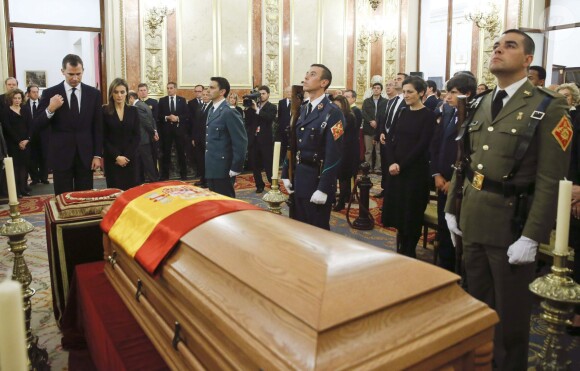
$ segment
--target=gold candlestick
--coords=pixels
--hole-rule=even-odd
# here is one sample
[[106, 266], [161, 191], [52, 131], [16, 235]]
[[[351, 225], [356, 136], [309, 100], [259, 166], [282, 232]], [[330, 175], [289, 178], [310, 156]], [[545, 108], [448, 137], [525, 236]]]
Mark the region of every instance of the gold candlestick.
[[9, 249], [14, 255], [14, 261], [12, 279], [21, 283], [22, 287], [27, 347], [29, 363], [32, 370], [49, 370], [47, 351], [38, 347], [38, 337], [33, 335], [31, 329], [31, 298], [35, 293], [34, 289], [29, 286], [32, 281], [32, 276], [24, 258], [23, 253], [27, 248], [25, 235], [34, 230], [34, 226], [20, 216], [19, 207], [19, 202], [9, 204], [10, 212], [10, 219], [0, 229], [0, 235], [5, 236], [9, 238]]
[[271, 212], [276, 214], [281, 215], [281, 204], [286, 202], [287, 198], [279, 189], [279, 179], [272, 179], [271, 190], [263, 196], [262, 200], [268, 204], [268, 208]]
[[554, 253], [554, 261], [551, 271], [548, 275], [538, 278], [531, 283], [529, 287], [532, 292], [538, 296], [544, 299], [541, 303], [542, 311], [541, 318], [547, 322], [548, 334], [545, 339], [542, 347], [541, 352], [538, 356], [539, 362], [535, 369], [540, 370], [570, 370], [570, 363], [566, 351], [560, 343], [560, 339], [564, 335], [566, 325], [570, 324], [574, 306], [580, 304], [580, 285], [576, 284], [568, 275], [571, 271], [566, 266], [567, 259], [569, 252], [564, 254]]

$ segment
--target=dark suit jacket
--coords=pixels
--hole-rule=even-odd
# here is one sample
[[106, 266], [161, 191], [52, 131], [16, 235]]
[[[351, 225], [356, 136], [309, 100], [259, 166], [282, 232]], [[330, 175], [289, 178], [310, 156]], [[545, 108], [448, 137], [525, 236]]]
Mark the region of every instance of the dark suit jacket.
[[[376, 140], [379, 140], [379, 136], [381, 133], [387, 135], [386, 128], [387, 112], [386, 112], [388, 105], [388, 101], [391, 99], [387, 99], [387, 104], [383, 105], [382, 110], [378, 111], [377, 115], [378, 133]], [[407, 106], [404, 100], [400, 95], [395, 107], [395, 111], [393, 115], [392, 119], [393, 123], [397, 118], [402, 108]]]
[[386, 107], [387, 100], [380, 95], [376, 107], [376, 115], [375, 112], [375, 107], [374, 98], [371, 96], [363, 101], [362, 109], [363, 123], [363, 135], [377, 135], [377, 129], [372, 128], [369, 122], [377, 119], [377, 117], [381, 112], [385, 111]]
[[280, 100], [278, 104], [278, 122], [277, 133], [276, 137], [281, 139], [288, 134], [286, 131], [290, 124], [291, 114], [291, 104], [287, 104], [287, 98]]
[[[455, 109], [446, 104], [443, 108], [443, 112], [441, 122], [436, 126], [430, 148], [430, 167], [431, 175], [439, 174], [444, 177], [447, 181], [450, 181], [453, 174], [453, 168], [450, 166], [455, 163], [457, 154], [457, 143], [455, 140], [457, 132], [455, 128], [455, 119], [450, 123], [450, 120], [455, 117]], [[452, 128], [447, 126], [451, 124]]]
[[152, 98], [148, 98], [143, 102], [147, 104], [151, 111], [153, 116], [154, 122], [154, 129], [158, 131], [158, 104], [159, 104], [157, 100]]
[[196, 146], [198, 145], [205, 146], [206, 136], [206, 130], [207, 116], [211, 107], [212, 107], [212, 102], [210, 101], [207, 107], [203, 111], [203, 105], [197, 107], [197, 111], [195, 112], [194, 119], [193, 123], [189, 125], [189, 137], [195, 141]]
[[[61, 83], [45, 90], [42, 95], [39, 106], [39, 113], [33, 120], [34, 132], [50, 126], [49, 164], [52, 169], [61, 171], [70, 169], [77, 151], [84, 166], [90, 169], [93, 157], [102, 156], [103, 148], [103, 143], [101, 101], [101, 92], [81, 82], [80, 118], [75, 120], [70, 108], [63, 81]], [[51, 98], [58, 93], [64, 98], [64, 104], [54, 112], [53, 116], [49, 119], [46, 112]]]
[[431, 95], [425, 100], [424, 105], [425, 106], [433, 111], [437, 108], [439, 101], [439, 100], [436, 95]]
[[205, 161], [205, 177], [208, 179], [220, 179], [229, 178], [229, 170], [242, 173], [247, 147], [247, 136], [242, 119], [237, 110], [230, 108], [227, 102], [222, 102], [217, 109], [208, 118], [206, 127], [207, 133], [207, 139]]
[[152, 112], [148, 105], [144, 101], [137, 100], [134, 106], [137, 110], [139, 118], [140, 126], [140, 144], [149, 144], [151, 141], [151, 139], [154, 135], [155, 125]]
[[[245, 116], [248, 133], [248, 146], [254, 145], [253, 141], [255, 140], [255, 144], [262, 147], [267, 146], [272, 146], [273, 137], [272, 132], [272, 125], [277, 113], [277, 109], [275, 105], [269, 102], [267, 102], [260, 110], [258, 115], [255, 110], [251, 108], [245, 109]], [[259, 132], [257, 131], [259, 126]]]
[[132, 106], [125, 106], [123, 120], [121, 123], [115, 111], [112, 115], [105, 113], [105, 107], [103, 107], [104, 150], [105, 159], [114, 162], [117, 156], [125, 156], [131, 161], [135, 161], [139, 144], [140, 134], [140, 127], [138, 109]]
[[166, 131], [173, 126], [185, 132], [189, 132], [189, 113], [186, 101], [184, 97], [178, 96], [175, 97], [175, 110], [174, 114], [179, 117], [179, 123], [172, 124], [172, 123], [166, 121], [164, 117], [171, 115], [169, 101], [170, 103], [169, 96], [164, 97], [160, 98], [158, 108], [158, 116], [159, 128], [162, 132]]

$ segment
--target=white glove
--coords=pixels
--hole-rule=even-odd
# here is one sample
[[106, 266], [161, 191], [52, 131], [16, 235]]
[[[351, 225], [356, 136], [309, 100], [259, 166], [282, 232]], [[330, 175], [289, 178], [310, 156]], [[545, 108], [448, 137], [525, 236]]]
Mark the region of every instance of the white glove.
[[229, 173], [229, 177], [234, 177], [240, 174], [240, 172], [236, 172], [232, 170], [230, 170]]
[[459, 228], [457, 222], [455, 214], [445, 213], [445, 219], [447, 223], [448, 228], [451, 233], [460, 236], [462, 236], [462, 232]]
[[518, 240], [513, 243], [508, 249], [507, 254], [509, 258], [509, 263], [517, 265], [530, 263], [534, 262], [538, 246], [538, 242], [524, 236], [521, 236]]
[[313, 194], [310, 201], [311, 202], [315, 204], [322, 205], [326, 203], [327, 198], [327, 194], [318, 190], [313, 193]]
[[290, 188], [292, 188], [292, 184], [289, 179], [281, 179], [284, 186], [288, 193], [288, 194], [292, 194], [294, 191]]

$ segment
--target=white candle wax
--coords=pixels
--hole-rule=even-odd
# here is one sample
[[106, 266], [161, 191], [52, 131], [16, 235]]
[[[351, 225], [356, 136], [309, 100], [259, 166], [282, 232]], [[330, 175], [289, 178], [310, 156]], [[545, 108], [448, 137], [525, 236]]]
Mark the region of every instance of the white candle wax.
[[572, 192], [572, 181], [561, 180], [559, 184], [558, 204], [557, 215], [556, 235], [554, 253], [564, 255], [568, 253], [568, 245], [569, 233]]
[[272, 167], [272, 179], [278, 179], [279, 177], [279, 164], [280, 156], [281, 142], [276, 141], [274, 144], [273, 162]]
[[25, 329], [22, 292], [20, 283], [12, 280], [7, 280], [0, 283], [0, 370], [12, 370], [21, 371], [28, 370], [28, 363], [26, 351]]
[[14, 204], [18, 202], [16, 188], [14, 171], [13, 160], [11, 157], [6, 157], [4, 160], [5, 169], [9, 199], [9, 204]]

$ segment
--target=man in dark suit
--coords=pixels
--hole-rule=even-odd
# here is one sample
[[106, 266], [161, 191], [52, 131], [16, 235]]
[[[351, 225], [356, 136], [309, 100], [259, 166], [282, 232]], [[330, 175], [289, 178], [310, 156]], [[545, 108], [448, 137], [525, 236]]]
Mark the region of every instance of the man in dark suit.
[[193, 137], [194, 128], [199, 128], [203, 126], [205, 129], [205, 122], [198, 122], [200, 110], [203, 106], [203, 102], [202, 98], [204, 89], [203, 85], [196, 85], [194, 88], [195, 97], [188, 102], [188, 106], [189, 120], [188, 133], [190, 140], [187, 141], [186, 146], [186, 151], [190, 166], [195, 170], [195, 177], [202, 177], [202, 170], [204, 165], [199, 162], [196, 153], [196, 149], [194, 146], [195, 140]]
[[153, 117], [154, 121], [154, 134], [150, 142], [151, 152], [153, 158], [153, 162], [157, 173], [158, 173], [159, 166], [158, 161], [160, 157], [160, 139], [158, 131], [159, 124], [158, 119], [158, 100], [148, 97], [148, 85], [144, 83], [140, 83], [138, 86], [138, 92], [139, 99], [145, 103], [149, 108], [152, 112]]
[[208, 187], [205, 175], [205, 163], [206, 141], [206, 129], [207, 117], [212, 104], [209, 89], [204, 89], [202, 92], [202, 101], [195, 113], [195, 117], [193, 125], [190, 125], [190, 136], [193, 147], [196, 165], [197, 167], [197, 173], [199, 180], [193, 184], [195, 185], [204, 188]]
[[140, 139], [136, 166], [137, 178], [139, 183], [158, 181], [158, 174], [157, 169], [154, 165], [153, 158], [151, 151], [151, 140], [155, 134], [154, 123], [152, 112], [147, 104], [140, 100], [137, 93], [131, 90], [128, 94], [129, 104], [136, 107], [140, 123]]
[[426, 80], [427, 86], [427, 90], [425, 95], [426, 97], [423, 103], [425, 106], [433, 111], [435, 111], [438, 106], [440, 101], [439, 100], [436, 95], [437, 91], [437, 86], [435, 82], [431, 80]]
[[356, 104], [357, 94], [355, 90], [349, 89], [344, 92], [344, 95], [349, 103], [352, 111], [355, 116], [355, 120], [357, 129], [357, 133], [359, 152], [357, 155], [360, 165], [361, 160], [364, 156], [364, 143], [362, 139], [362, 120], [363, 122], [362, 112]]
[[[48, 166], [47, 168], [49, 135], [48, 128], [36, 133], [34, 133], [32, 129], [30, 133], [30, 158], [28, 171], [31, 179], [31, 186], [42, 182], [44, 184], [49, 184], [48, 177]], [[23, 111], [31, 120], [39, 113], [39, 87], [34, 84], [27, 86], [28, 101], [23, 107]]]
[[449, 186], [453, 173], [452, 166], [456, 163], [457, 149], [457, 143], [455, 139], [457, 135], [456, 125], [457, 119], [456, 109], [458, 102], [458, 95], [466, 95], [468, 101], [474, 96], [477, 85], [476, 79], [463, 73], [450, 79], [447, 83], [447, 92], [445, 103], [442, 107], [442, 117], [440, 122], [436, 127], [430, 149], [430, 159], [431, 173], [434, 179], [438, 197], [437, 203], [438, 219], [439, 265], [443, 268], [451, 271], [455, 271], [455, 251], [447, 225], [444, 210], [448, 192], [454, 190], [449, 190]]
[[162, 157], [161, 180], [165, 180], [169, 179], [169, 173], [171, 165], [171, 151], [174, 142], [175, 144], [178, 162], [180, 169], [180, 176], [181, 180], [187, 180], [187, 170], [185, 150], [185, 141], [188, 129], [188, 110], [185, 98], [176, 95], [177, 91], [177, 86], [175, 82], [169, 82], [167, 85], [168, 96], [162, 97], [159, 101], [159, 109], [158, 120], [160, 124], [160, 135], [162, 143]]
[[237, 110], [231, 109], [225, 100], [229, 93], [230, 87], [228, 80], [222, 77], [212, 77], [209, 87], [209, 93], [212, 100], [212, 106], [209, 110], [206, 127], [206, 148], [205, 165], [207, 182], [210, 190], [230, 197], [235, 198], [234, 184], [236, 175], [242, 173], [247, 147], [247, 136], [243, 121]]
[[248, 138], [250, 144], [248, 147], [248, 157], [250, 164], [250, 168], [252, 169], [256, 187], [256, 193], [263, 193], [265, 184], [262, 178], [262, 169], [266, 171], [267, 179], [271, 183], [272, 177], [272, 171], [273, 149], [272, 125], [277, 113], [276, 106], [268, 101], [270, 90], [268, 86], [260, 86], [259, 89], [260, 95], [260, 102], [252, 101], [252, 106], [248, 107], [245, 112], [246, 124], [249, 136], [253, 136], [255, 138]]
[[39, 113], [33, 120], [34, 131], [39, 131], [50, 126], [49, 166], [53, 169], [54, 189], [56, 195], [66, 192], [93, 189], [93, 175], [92, 171], [100, 168], [103, 145], [101, 95], [99, 91], [81, 82], [84, 68], [82, 60], [78, 55], [68, 54], [62, 61], [62, 72], [65, 78], [63, 82], [44, 91], [39, 104]]
[[280, 164], [282, 164], [287, 153], [287, 149], [289, 141], [289, 133], [288, 133], [291, 117], [291, 95], [292, 91], [290, 85], [284, 89], [284, 98], [278, 101], [278, 115], [277, 117], [278, 125], [276, 133], [276, 140], [281, 142]]

